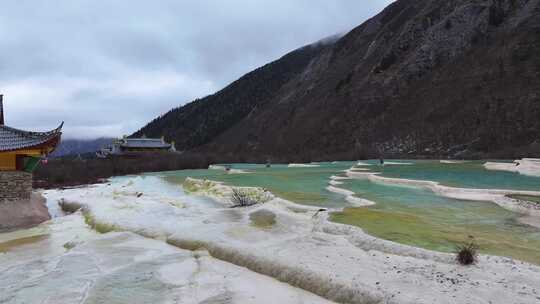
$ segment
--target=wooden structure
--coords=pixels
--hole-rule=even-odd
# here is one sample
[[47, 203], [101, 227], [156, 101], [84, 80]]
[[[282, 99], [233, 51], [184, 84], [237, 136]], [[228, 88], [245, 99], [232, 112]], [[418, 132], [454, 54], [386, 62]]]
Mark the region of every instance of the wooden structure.
[[0, 171], [19, 171], [32, 172], [37, 166], [41, 158], [47, 155], [53, 151], [60, 141], [62, 132], [61, 131], [63, 123], [57, 128], [51, 131], [45, 132], [33, 132], [21, 130], [5, 126], [4, 121], [3, 96], [0, 94]]
[[111, 146], [106, 147], [102, 149], [97, 153], [98, 157], [119, 156], [134, 156], [142, 153], [157, 152], [176, 152], [174, 142], [168, 144], [163, 137], [159, 138], [148, 138], [144, 137], [140, 138], [130, 138], [124, 137], [114, 141]]

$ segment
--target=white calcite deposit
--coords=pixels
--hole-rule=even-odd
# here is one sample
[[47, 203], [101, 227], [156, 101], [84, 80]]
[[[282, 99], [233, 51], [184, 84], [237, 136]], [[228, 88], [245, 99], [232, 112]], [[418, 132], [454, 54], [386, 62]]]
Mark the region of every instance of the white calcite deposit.
[[300, 164], [292, 163], [287, 166], [290, 168], [307, 168], [316, 167], [320, 167], [320, 165], [318, 164], [312, 164], [314, 163], [308, 164]]
[[[33, 230], [24, 231], [26, 243], [21, 242], [21, 233], [0, 235], [0, 248], [8, 251], [0, 255], [0, 303], [37, 303], [56, 304], [79, 303], [117, 303], [134, 304], [183, 303], [187, 304], [210, 303], [318, 303], [323, 304], [331, 302], [308, 292], [238, 266], [210, 257], [207, 251], [188, 251], [169, 245], [162, 241], [145, 238], [130, 232], [116, 232], [100, 234], [90, 230], [84, 223], [79, 213], [63, 218], [58, 218], [48, 224]], [[3, 248], [2, 244], [9, 244], [8, 237], [19, 239], [19, 244], [11, 243], [11, 248]]]
[[507, 196], [511, 194], [522, 195], [540, 196], [540, 191], [528, 191], [497, 189], [484, 189], [462, 188], [445, 186], [433, 181], [418, 180], [383, 177], [379, 173], [369, 172], [356, 172], [352, 170], [347, 170], [346, 175], [351, 178], [364, 179], [368, 179], [373, 182], [410, 187], [418, 187], [427, 188], [439, 195], [450, 198], [477, 201], [490, 201], [495, 203], [505, 209], [525, 215], [536, 217], [540, 217], [540, 209], [536, 208], [532, 205], [523, 204], [518, 201]]
[[516, 160], [512, 163], [494, 162], [486, 162], [484, 165], [485, 168], [489, 170], [495, 170], [513, 172], [525, 175], [534, 176], [540, 176], [540, 159], [534, 158], [525, 158], [520, 160]]
[[[236, 278], [236, 283], [229, 283], [231, 292], [200, 292], [212, 300], [203, 303], [247, 303], [228, 299], [242, 290], [249, 290], [255, 273], [287, 283], [284, 293], [294, 294], [300, 292], [295, 287], [327, 299], [341, 303], [539, 303], [540, 267], [506, 258], [491, 256], [481, 256], [478, 265], [467, 267], [459, 266], [451, 255], [398, 244], [369, 236], [358, 228], [329, 222], [327, 212], [315, 208], [297, 205], [272, 196], [263, 204], [245, 208], [231, 208], [227, 196], [231, 188], [219, 183], [190, 179], [189, 194], [176, 185], [169, 184], [157, 176], [114, 179], [110, 185], [105, 184], [87, 188], [49, 191], [45, 193], [51, 206], [61, 199], [84, 205], [86, 219], [97, 229], [109, 231], [126, 231], [154, 239], [161, 247], [166, 242], [189, 252], [185, 258], [164, 257], [163, 266], [160, 259], [151, 259], [141, 269], [147, 266], [154, 270], [143, 273], [155, 274], [158, 278], [147, 277], [150, 283], [159, 290], [163, 284], [170, 284], [162, 294], [167, 297], [183, 294], [186, 300], [196, 295], [187, 286], [185, 292], [174, 287], [185, 283], [185, 273], [193, 274], [198, 254], [225, 265], [246, 267], [234, 275], [227, 275], [225, 270], [206, 272], [203, 282], [220, 281], [219, 277], [224, 276], [224, 282]], [[280, 292], [277, 287], [268, 291], [260, 290], [255, 303], [299, 303], [315, 303], [322, 299], [305, 293], [299, 298], [281, 300], [276, 298]], [[131, 274], [118, 273], [98, 283], [100, 293], [115, 295], [129, 286]], [[273, 215], [270, 226], [260, 227], [252, 223], [250, 215], [260, 210]], [[65, 278], [79, 273], [78, 263], [63, 263], [64, 268], [76, 267]], [[268, 195], [266, 191], [253, 189], [254, 194]], [[151, 299], [150, 303], [168, 303], [162, 299]], [[137, 254], [143, 260], [153, 253]], [[9, 278], [20, 271], [13, 268]], [[95, 302], [103, 298], [96, 295]], [[16, 292], [25, 293], [22, 287]]]

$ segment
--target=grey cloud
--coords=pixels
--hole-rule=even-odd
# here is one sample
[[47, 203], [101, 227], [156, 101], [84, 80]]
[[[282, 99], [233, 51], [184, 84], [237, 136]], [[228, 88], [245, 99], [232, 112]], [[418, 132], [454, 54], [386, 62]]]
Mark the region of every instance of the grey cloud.
[[62, 120], [66, 121], [66, 137], [119, 136], [136, 130], [154, 117], [182, 104], [214, 92], [247, 72], [299, 47], [337, 33], [348, 31], [389, 4], [391, 0], [335, 0], [285, 0], [281, 1], [257, 0], [142, 1], [126, 0], [103, 1], [87, 0], [4, 0], [0, 12], [0, 92], [5, 94], [6, 118], [10, 125], [31, 129], [50, 129]]

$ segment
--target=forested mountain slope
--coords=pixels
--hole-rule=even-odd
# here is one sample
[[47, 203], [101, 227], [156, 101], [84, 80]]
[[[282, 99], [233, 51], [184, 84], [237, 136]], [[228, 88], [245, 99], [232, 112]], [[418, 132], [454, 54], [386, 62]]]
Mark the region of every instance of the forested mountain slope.
[[237, 123], [258, 108], [264, 107], [282, 86], [304, 70], [311, 60], [325, 48], [326, 43], [318, 43], [294, 51], [277, 60], [247, 74], [215, 94], [194, 101], [186, 105], [172, 110], [162, 116], [157, 118], [137, 132], [132, 136], [164, 137], [169, 141], [175, 141], [177, 150], [187, 150], [209, 142], [224, 131]]
[[150, 124], [156, 135], [160, 132], [177, 141], [180, 149], [194, 149], [202, 153], [213, 153], [226, 160], [251, 161], [301, 161], [365, 157], [379, 155], [406, 157], [506, 157], [538, 155], [540, 149], [540, 0], [399, 0], [331, 45], [303, 48], [291, 54], [302, 59], [275, 62], [247, 75], [219, 93], [174, 111]]

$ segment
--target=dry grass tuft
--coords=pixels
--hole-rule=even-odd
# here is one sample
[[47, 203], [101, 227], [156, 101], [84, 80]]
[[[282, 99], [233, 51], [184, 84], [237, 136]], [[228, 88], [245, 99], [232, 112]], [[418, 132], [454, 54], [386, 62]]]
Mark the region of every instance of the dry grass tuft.
[[469, 243], [464, 245], [457, 246], [456, 249], [456, 259], [459, 264], [466, 266], [476, 264], [477, 260], [477, 253], [478, 247], [473, 240]]
[[232, 191], [231, 200], [232, 204], [233, 202], [233, 208], [242, 207], [246, 207], [255, 205], [261, 203], [251, 195], [248, 192], [237, 189], [233, 189]]

